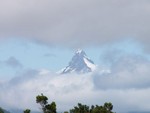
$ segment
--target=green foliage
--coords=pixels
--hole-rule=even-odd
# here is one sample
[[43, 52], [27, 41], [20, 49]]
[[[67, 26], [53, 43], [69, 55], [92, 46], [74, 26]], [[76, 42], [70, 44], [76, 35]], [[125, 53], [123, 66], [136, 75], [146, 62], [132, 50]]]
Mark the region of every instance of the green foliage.
[[40, 96], [39, 94], [36, 98], [36, 102], [40, 104], [42, 108], [43, 113], [56, 113], [56, 106], [55, 102], [53, 102], [50, 104], [48, 104], [48, 98], [42, 94]]
[[63, 112], [66, 113], [70, 113], [67, 111]]
[[42, 94], [40, 96], [39, 94], [36, 98], [36, 102], [39, 103], [40, 103], [41, 106], [45, 106], [48, 102], [47, 103], [48, 98]]
[[56, 106], [55, 102], [50, 103], [52, 104], [48, 104], [45, 106], [46, 112], [47, 113], [56, 113]]
[[106, 103], [105, 102], [104, 107], [107, 111], [112, 112], [110, 111], [114, 108], [113, 107], [112, 103]]
[[10, 113], [10, 112], [0, 107], [0, 113]]
[[30, 113], [32, 111], [29, 109], [27, 109], [22, 112], [24, 113]]
[[81, 103], [78, 103], [78, 105], [74, 107], [74, 108], [70, 110], [70, 113], [114, 113], [112, 112], [113, 106], [111, 103], [106, 103], [102, 106], [98, 106], [98, 105], [95, 106], [93, 105], [90, 107], [86, 105], [82, 105]]
[[77, 103], [79, 104], [73, 108], [75, 109], [71, 109], [70, 112], [71, 113], [89, 113], [90, 109], [89, 111], [89, 106], [85, 105], [80, 104], [82, 103]]
[[[112, 103], [108, 102], [110, 103], [104, 103], [104, 104], [103, 106], [95, 105], [95, 106], [93, 105], [90, 107], [86, 105], [84, 105], [80, 103], [76, 104], [78, 105], [76, 106], [72, 109], [71, 108], [70, 112], [66, 111], [63, 113], [115, 113], [113, 112], [112, 111], [113, 107]], [[56, 104], [57, 103], [53, 102], [50, 104], [48, 104], [48, 98], [42, 94], [40, 96], [39, 94], [36, 98], [36, 102], [40, 104], [42, 108], [43, 113], [56, 113]], [[28, 109], [23, 112], [25, 113], [30, 113], [30, 110]]]
[[0, 106], [0, 113], [4, 113], [4, 111]]

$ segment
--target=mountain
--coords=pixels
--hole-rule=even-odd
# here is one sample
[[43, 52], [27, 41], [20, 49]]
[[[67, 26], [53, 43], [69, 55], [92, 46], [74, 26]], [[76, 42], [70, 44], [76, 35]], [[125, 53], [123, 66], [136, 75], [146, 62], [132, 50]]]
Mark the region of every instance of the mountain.
[[96, 66], [92, 60], [88, 58], [86, 54], [83, 50], [79, 49], [75, 52], [75, 53], [68, 65], [67, 67], [66, 65], [66, 67], [62, 69], [60, 73], [62, 74], [73, 73], [86, 73], [91, 72], [95, 70]]

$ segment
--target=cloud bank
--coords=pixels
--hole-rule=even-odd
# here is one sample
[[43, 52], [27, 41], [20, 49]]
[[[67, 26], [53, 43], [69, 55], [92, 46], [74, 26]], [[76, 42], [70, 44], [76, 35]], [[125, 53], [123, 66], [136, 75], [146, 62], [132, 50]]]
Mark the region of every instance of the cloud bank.
[[98, 45], [115, 42], [127, 38], [133, 38], [138, 41], [149, 50], [150, 35], [149, 30], [150, 22], [149, 24], [150, 17], [149, 12], [150, 14], [150, 1], [146, 0], [128, 0], [124, 1], [116, 0], [111, 1], [101, 0], [71, 0], [73, 1], [67, 0], [62, 1], [60, 0], [55, 1], [51, 0], [31, 0], [33, 1], [25, 0], [27, 1], [17, 0], [10, 1], [6, 0], [2, 0], [0, 6], [0, 18], [1, 16], [0, 23], [0, 39], [12, 38], [14, 37], [30, 39], [40, 43], [57, 46], [62, 46], [75, 47], [77, 48], [81, 46]]
[[138, 55], [124, 55], [126, 56], [121, 56], [111, 64], [111, 72], [109, 73], [95, 74], [94, 80], [95, 84], [96, 87], [102, 89], [133, 89], [131, 88], [136, 89], [149, 88], [150, 84], [149, 73], [150, 61], [143, 57]]
[[136, 56], [123, 56], [118, 60], [116, 61], [112, 67], [110, 67], [110, 72], [106, 72], [98, 70], [92, 73], [78, 75], [78, 74], [61, 75], [44, 70], [39, 71], [35, 70], [29, 70], [24, 73], [20, 76], [16, 77], [9, 81], [1, 84], [0, 89], [1, 90], [0, 95], [0, 104], [9, 108], [19, 108], [24, 109], [29, 108], [35, 110], [39, 110], [39, 106], [35, 103], [35, 97], [39, 94], [43, 93], [45, 95], [49, 97], [49, 101], [55, 101], [57, 104], [58, 111], [65, 111], [71, 108], [79, 102], [90, 105], [93, 104], [97, 104], [101, 105], [105, 102], [112, 102], [114, 106], [114, 111], [117, 112], [140, 111], [150, 111], [149, 104], [150, 104], [149, 100], [150, 90], [150, 79], [149, 75], [150, 73], [149, 69], [150, 65], [150, 61], [142, 57]]

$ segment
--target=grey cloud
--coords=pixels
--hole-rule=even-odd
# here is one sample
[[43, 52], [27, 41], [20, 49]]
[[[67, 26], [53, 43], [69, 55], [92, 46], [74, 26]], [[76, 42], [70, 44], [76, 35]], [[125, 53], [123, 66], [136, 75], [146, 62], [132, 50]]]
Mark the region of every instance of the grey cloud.
[[38, 70], [29, 69], [31, 70], [27, 70], [23, 72], [22, 71], [22, 76], [17, 76], [13, 78], [9, 81], [9, 85], [12, 86], [18, 85], [19, 84], [24, 83], [30, 79], [28, 78], [33, 79], [37, 74], [38, 76], [39, 72]]
[[21, 68], [23, 65], [14, 57], [10, 57], [9, 59], [3, 62], [3, 64], [6, 64], [4, 65], [9, 66], [13, 68], [19, 68], [17, 67]]
[[150, 71], [149, 69], [150, 65], [150, 61], [145, 58], [141, 57], [143, 56], [133, 55], [128, 55], [126, 56], [122, 56], [114, 62], [113, 62], [112, 66], [110, 70], [111, 71], [110, 73], [96, 74], [95, 74], [93, 79], [95, 84], [95, 87], [98, 88], [107, 90], [108, 89], [142, 89], [149, 88], [150, 86], [150, 76], [149, 78]]
[[1, 16], [0, 22], [1, 26], [0, 29], [1, 37], [11, 37], [15, 36], [20, 38], [23, 37], [33, 40], [37, 42], [46, 44], [51, 45], [75, 47], [94, 45], [102, 45], [102, 44], [115, 42], [117, 40], [121, 40], [127, 37], [133, 37], [144, 45], [149, 50], [149, 42], [150, 42], [149, 38], [150, 34], [149, 35], [149, 30], [150, 22], [149, 24], [150, 17], [149, 13], [150, 9], [150, 2], [147, 0], [128, 0], [124, 1], [116, 0], [111, 1], [101, 0], [74, 0], [72, 1], [68, 0], [60, 1], [62, 0], [52, 1], [47, 0], [41, 1], [43, 0], [35, 1], [37, 0], [27, 1], [15, 0], [11, 1], [3, 0], [0, 6], [0, 18]]
[[119, 58], [123, 55], [124, 51], [122, 50], [117, 49], [119, 48], [116, 49], [115, 47], [115, 49], [111, 47], [109, 49], [105, 50], [101, 56], [100, 55], [100, 59], [102, 59], [103, 64], [108, 65], [113, 65], [118, 59]]

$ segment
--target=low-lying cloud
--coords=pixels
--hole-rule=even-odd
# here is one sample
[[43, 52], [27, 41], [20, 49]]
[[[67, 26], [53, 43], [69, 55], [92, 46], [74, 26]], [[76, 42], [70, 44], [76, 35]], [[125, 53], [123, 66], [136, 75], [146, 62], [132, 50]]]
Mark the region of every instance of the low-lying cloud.
[[150, 61], [144, 58], [135, 56], [128, 57], [124, 56], [117, 61], [113, 63], [115, 64], [110, 69], [110, 74], [107, 70], [102, 72], [98, 70], [92, 73], [77, 75], [79, 74], [72, 74], [62, 75], [50, 72], [46, 70], [36, 71], [38, 70], [31, 70], [27, 71], [21, 76], [16, 77], [9, 81], [1, 84], [0, 89], [1, 90], [0, 95], [0, 105], [4, 106], [8, 108], [19, 108], [24, 109], [29, 108], [35, 110], [39, 110], [39, 106], [36, 104], [35, 97], [39, 94], [43, 93], [45, 95], [49, 97], [49, 101], [55, 101], [57, 104], [58, 111], [65, 111], [71, 108], [79, 102], [90, 105], [93, 104], [102, 104], [105, 102], [112, 102], [114, 106], [114, 111], [118, 112], [137, 111], [150, 111], [149, 104], [150, 104], [149, 100], [150, 90], [150, 79], [149, 75], [150, 73], [149, 69], [150, 65]]

